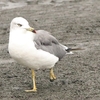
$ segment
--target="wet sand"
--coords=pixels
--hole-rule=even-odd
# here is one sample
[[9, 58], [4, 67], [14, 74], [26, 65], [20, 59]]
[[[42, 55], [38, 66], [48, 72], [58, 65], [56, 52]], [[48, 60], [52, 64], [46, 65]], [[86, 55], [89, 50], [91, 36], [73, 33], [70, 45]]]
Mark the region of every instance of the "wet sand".
[[[0, 100], [100, 100], [100, 1], [98, 0], [93, 1], [91, 0], [68, 0], [64, 1], [57, 0], [58, 2], [51, 1], [45, 2], [46, 0], [42, 3], [35, 0], [34, 3], [29, 4], [28, 1], [26, 6], [9, 9], [1, 9], [0, 12]], [[63, 44], [65, 45], [73, 48], [78, 47], [84, 48], [84, 50], [79, 51], [75, 51], [73, 55], [67, 55], [55, 66], [54, 70], [57, 77], [58, 78], [54, 82], [50, 82], [49, 79], [49, 70], [44, 70], [46, 71], [40, 70], [36, 71], [36, 80], [38, 91], [37, 93], [26, 93], [24, 90], [33, 88], [32, 87], [31, 72], [29, 68], [24, 67], [14, 62], [7, 51], [9, 32], [10, 23], [13, 18], [19, 16], [21, 16], [25, 18], [29, 21], [30, 25], [36, 29], [41, 29], [49, 31], [53, 35]]]

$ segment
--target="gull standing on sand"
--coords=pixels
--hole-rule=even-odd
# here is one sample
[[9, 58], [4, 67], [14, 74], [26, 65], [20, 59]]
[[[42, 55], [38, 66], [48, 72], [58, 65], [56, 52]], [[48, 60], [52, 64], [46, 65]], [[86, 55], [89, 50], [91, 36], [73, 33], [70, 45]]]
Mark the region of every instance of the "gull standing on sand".
[[33, 85], [33, 89], [31, 90], [24, 90], [27, 92], [35, 92], [37, 91], [35, 79], [35, 74], [34, 70], [39, 69], [50, 69], [50, 80], [52, 81], [56, 79], [56, 76], [54, 75], [53, 68], [58, 61], [67, 53], [71, 53], [69, 48], [59, 43], [57, 39], [48, 32], [43, 30], [37, 30], [37, 31], [33, 28], [30, 27], [28, 21], [25, 19], [21, 17], [15, 17], [11, 22], [10, 26], [9, 41], [8, 49], [10, 54], [12, 58], [20, 64], [24, 66], [28, 67], [32, 69], [32, 75]]

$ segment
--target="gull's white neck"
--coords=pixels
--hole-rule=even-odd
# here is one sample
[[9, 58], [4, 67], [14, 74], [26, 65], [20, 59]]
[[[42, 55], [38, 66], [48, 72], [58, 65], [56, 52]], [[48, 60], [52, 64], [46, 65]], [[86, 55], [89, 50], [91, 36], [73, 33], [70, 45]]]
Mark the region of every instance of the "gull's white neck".
[[29, 31], [24, 32], [26, 31], [22, 32], [22, 30], [11, 30], [9, 36], [10, 34], [9, 38], [9, 42], [8, 49], [10, 54], [14, 59], [19, 60], [16, 58], [23, 58], [23, 56], [24, 56], [30, 52], [34, 52], [34, 54], [37, 49], [35, 47], [34, 41], [33, 40], [35, 36], [35, 34]]
[[24, 43], [29, 41], [33, 41], [33, 40], [35, 36], [35, 34], [29, 31], [19, 30], [11, 30], [9, 36], [10, 34], [9, 38], [9, 42], [15, 43], [13, 42], [18, 42], [18, 41], [22, 43], [23, 41]]
[[36, 50], [35, 45], [33, 41], [35, 36], [35, 34], [29, 31], [17, 30], [11, 30], [9, 36], [10, 34], [9, 39], [9, 46], [8, 47], [9, 51], [13, 51], [11, 50], [15, 51], [18, 50], [16, 51], [20, 50], [18, 51], [24, 50], [28, 48], [33, 48], [31, 49]]

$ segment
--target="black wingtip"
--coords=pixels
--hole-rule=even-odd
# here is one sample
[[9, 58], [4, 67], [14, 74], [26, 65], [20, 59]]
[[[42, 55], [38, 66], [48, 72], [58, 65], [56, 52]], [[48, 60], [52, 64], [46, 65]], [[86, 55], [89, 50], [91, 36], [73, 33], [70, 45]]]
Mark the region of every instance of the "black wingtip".
[[71, 50], [73, 49], [69, 48], [65, 50], [68, 52], [73, 51]]

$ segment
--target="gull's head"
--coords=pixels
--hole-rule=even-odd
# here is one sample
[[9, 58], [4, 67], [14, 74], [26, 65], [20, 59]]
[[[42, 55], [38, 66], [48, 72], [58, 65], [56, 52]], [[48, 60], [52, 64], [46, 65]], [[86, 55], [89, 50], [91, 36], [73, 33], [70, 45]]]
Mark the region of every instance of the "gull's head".
[[10, 31], [14, 31], [13, 30], [17, 31], [18, 30], [26, 32], [24, 31], [30, 31], [35, 33], [37, 32], [33, 29], [35, 28], [30, 27], [30, 26], [27, 20], [21, 17], [18, 17], [14, 18], [11, 22], [10, 27]]

